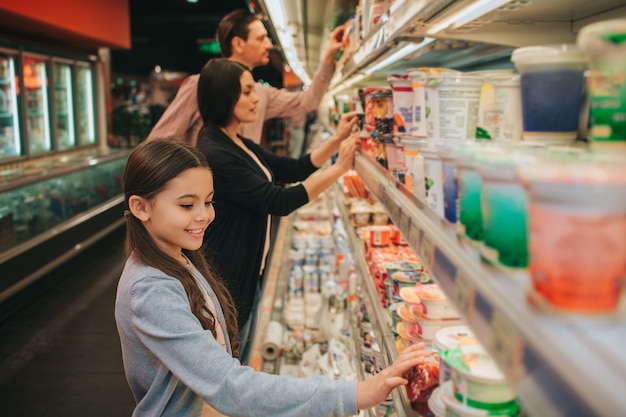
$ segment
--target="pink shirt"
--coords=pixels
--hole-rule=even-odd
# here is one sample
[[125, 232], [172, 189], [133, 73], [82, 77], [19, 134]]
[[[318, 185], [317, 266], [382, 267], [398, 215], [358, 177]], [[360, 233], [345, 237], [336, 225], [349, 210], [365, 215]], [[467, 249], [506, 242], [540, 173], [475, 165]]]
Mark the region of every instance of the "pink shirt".
[[[309, 87], [306, 91], [295, 92], [256, 83], [256, 91], [259, 97], [259, 102], [257, 106], [257, 117], [256, 122], [242, 125], [241, 135], [254, 141], [260, 143], [263, 131], [263, 124], [265, 120], [278, 117], [289, 117], [302, 113], [307, 113], [317, 109], [322, 98], [327, 89], [335, 68], [334, 64], [322, 62]], [[185, 79], [172, 102], [149, 134], [147, 140], [158, 138], [174, 138], [181, 139], [195, 146], [203, 123], [198, 110], [197, 99], [197, 89], [199, 74], [194, 74]]]

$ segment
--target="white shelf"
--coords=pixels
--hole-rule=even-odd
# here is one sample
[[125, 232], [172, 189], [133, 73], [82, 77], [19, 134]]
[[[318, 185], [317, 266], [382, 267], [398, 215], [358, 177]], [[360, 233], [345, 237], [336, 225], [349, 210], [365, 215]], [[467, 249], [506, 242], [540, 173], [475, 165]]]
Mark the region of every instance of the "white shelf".
[[527, 299], [528, 279], [526, 273], [511, 273], [485, 265], [467, 243], [457, 238], [454, 228], [411, 197], [403, 186], [372, 161], [360, 155], [355, 160], [355, 168], [368, 188], [384, 205], [393, 221], [458, 310], [516, 389], [525, 409], [533, 416], [620, 416], [626, 414], [626, 356], [624, 348], [626, 341], [626, 320], [586, 319], [562, 315], [531, 306]]
[[[590, 1], [586, 0], [512, 0], [492, 10], [479, 11], [470, 14], [476, 17], [460, 24], [453, 21], [479, 2], [473, 0], [397, 0], [382, 18], [382, 23], [373, 28], [363, 41], [348, 57], [343, 67], [331, 84], [331, 90], [335, 93], [345, 90], [345, 84], [362, 87], [370, 80], [380, 81], [380, 74], [367, 74], [363, 71], [387, 58], [408, 42], [419, 42], [427, 36], [438, 40], [421, 51], [421, 54], [443, 49], [442, 41], [449, 40], [494, 44], [509, 48], [539, 44], [562, 43], [575, 43], [577, 32], [585, 25], [602, 20], [626, 17], [626, 5], [623, 0]], [[405, 69], [417, 66], [423, 66], [420, 60], [412, 64], [410, 59], [405, 62]], [[494, 58], [500, 58], [504, 49], [494, 48]], [[445, 66], [448, 60], [440, 61], [436, 58], [434, 64]]]

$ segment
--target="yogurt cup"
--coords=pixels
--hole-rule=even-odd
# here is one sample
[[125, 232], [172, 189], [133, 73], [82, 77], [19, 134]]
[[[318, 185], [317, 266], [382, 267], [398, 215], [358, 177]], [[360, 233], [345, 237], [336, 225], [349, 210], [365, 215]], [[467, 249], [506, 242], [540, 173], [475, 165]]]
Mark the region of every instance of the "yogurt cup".
[[431, 412], [433, 413], [434, 417], [446, 417], [446, 408], [445, 404], [441, 395], [441, 388], [436, 388], [431, 394], [428, 401], [428, 406]]
[[[513, 149], [507, 149], [506, 153], [500, 154], [490, 153], [476, 156], [476, 166], [482, 180], [481, 204], [483, 219], [483, 237], [486, 248], [484, 254], [489, 259], [508, 267], [517, 268], [526, 268], [528, 264], [528, 197], [527, 192], [517, 178], [518, 168], [523, 165], [527, 166], [538, 162], [536, 158]], [[493, 255], [488, 255], [489, 250], [493, 251]]]
[[417, 314], [413, 313], [414, 322], [407, 325], [407, 331], [410, 335], [431, 341], [439, 330], [446, 327], [461, 325], [462, 321], [459, 319], [430, 319], [421, 314]]
[[598, 163], [576, 163], [566, 164], [550, 164], [520, 169], [519, 173], [529, 194], [529, 253], [530, 257], [529, 268], [534, 289], [555, 309], [567, 312], [591, 314], [606, 314], [614, 312], [618, 306], [626, 274], [626, 186], [626, 165], [608, 162]]
[[414, 289], [414, 291], [421, 301], [422, 307], [421, 312], [427, 319], [458, 319], [459, 315], [447, 298], [436, 284], [428, 284], [424, 285], [417, 285]]
[[[480, 344], [469, 327], [465, 325], [456, 326], [446, 327], [439, 330], [436, 333], [432, 343], [433, 347], [439, 352], [456, 348], [462, 345]], [[451, 379], [451, 369], [449, 368], [444, 360], [440, 360], [440, 386]]]
[[578, 34], [577, 43], [589, 58], [590, 69], [589, 73], [588, 86], [591, 103], [591, 138], [594, 146], [601, 145], [617, 145], [622, 148], [626, 148], [626, 82], [624, 74], [626, 73], [626, 44], [623, 39], [626, 35], [626, 19], [618, 19], [598, 22], [583, 27]]
[[412, 194], [419, 200], [425, 203], [426, 201], [426, 197], [424, 185], [424, 162], [423, 155], [420, 154], [420, 150], [427, 146], [427, 141], [423, 139], [414, 139], [403, 137], [401, 141], [405, 158], [405, 165], [407, 169], [407, 174], [405, 178], [405, 184], [410, 189]]
[[484, 81], [484, 77], [453, 73], [444, 73], [437, 75], [426, 76], [425, 86], [426, 110], [428, 125], [428, 138], [435, 140], [452, 141], [456, 142], [474, 138], [476, 131], [480, 91]]
[[407, 73], [411, 81], [412, 91], [412, 123], [411, 128], [408, 133], [412, 136], [426, 138], [428, 134], [426, 107], [425, 89], [424, 85], [425, 79], [425, 73], [418, 70], [410, 70]]
[[522, 116], [520, 82], [520, 76], [515, 74], [511, 73], [501, 72], [485, 75], [485, 84], [481, 87], [481, 92], [476, 133], [476, 138], [483, 139], [489, 139], [497, 141], [518, 141], [522, 139]]
[[397, 134], [402, 135], [411, 134], [413, 127], [413, 117], [414, 115], [412, 82], [408, 74], [392, 74], [388, 76], [387, 80], [391, 86], [393, 99], [394, 131]]
[[529, 141], [535, 141], [543, 143], [562, 143], [572, 141], [576, 138], [583, 102], [585, 85], [583, 74], [587, 65], [587, 58], [576, 45], [563, 44], [559, 45], [531, 46], [519, 48], [514, 51], [511, 58], [521, 75], [521, 93], [523, 120], [523, 139]]
[[516, 395], [507, 382], [504, 376], [498, 369], [493, 361], [480, 345], [469, 345], [441, 352], [440, 356], [452, 370], [452, 383], [455, 399], [467, 406], [482, 409], [503, 409], [516, 403]]
[[469, 406], [457, 400], [453, 394], [453, 389], [450, 381], [439, 388], [439, 396], [445, 407], [446, 411], [445, 416], [448, 417], [512, 417], [519, 416], [520, 406], [518, 402], [516, 401], [509, 406], [502, 408], [488, 409], [490, 410], [476, 408]]

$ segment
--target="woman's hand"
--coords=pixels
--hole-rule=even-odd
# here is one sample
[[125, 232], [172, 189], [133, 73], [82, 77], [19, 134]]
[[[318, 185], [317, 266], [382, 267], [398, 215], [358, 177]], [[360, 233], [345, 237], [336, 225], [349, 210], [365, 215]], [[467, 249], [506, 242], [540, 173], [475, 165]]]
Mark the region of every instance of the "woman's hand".
[[343, 45], [343, 41], [345, 29], [342, 25], [335, 28], [330, 35], [329, 38], [327, 49], [324, 56], [324, 60], [331, 64], [335, 64], [335, 58]]
[[406, 385], [408, 382], [402, 375], [416, 365], [424, 361], [425, 357], [430, 356], [433, 352], [421, 350], [425, 347], [425, 343], [419, 343], [406, 348], [396, 359], [393, 364], [367, 380], [358, 382], [357, 395], [357, 406], [358, 410], [363, 410], [371, 408], [378, 405], [386, 400], [391, 390], [401, 385]]
[[336, 141], [340, 142], [348, 138], [357, 122], [358, 118], [356, 112], [350, 112], [342, 114], [340, 121], [333, 137]]
[[352, 168], [354, 161], [354, 156], [357, 149], [359, 148], [360, 144], [359, 131], [351, 135], [345, 140], [341, 143], [338, 158], [335, 164], [342, 168], [342, 173], [346, 172]]

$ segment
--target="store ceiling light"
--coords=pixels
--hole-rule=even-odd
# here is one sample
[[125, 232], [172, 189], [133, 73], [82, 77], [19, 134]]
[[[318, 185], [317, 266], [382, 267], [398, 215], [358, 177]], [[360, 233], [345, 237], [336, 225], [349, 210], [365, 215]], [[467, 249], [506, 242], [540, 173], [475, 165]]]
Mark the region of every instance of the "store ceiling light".
[[431, 35], [434, 35], [447, 29], [454, 29], [462, 26], [506, 4], [511, 2], [513, 0], [479, 0], [462, 9], [458, 12], [438, 23], [427, 32]]
[[291, 29], [287, 23], [282, 0], [265, 0], [264, 3], [268, 11], [270, 19], [279, 39], [278, 40], [282, 49], [286, 59], [293, 72], [302, 82], [307, 87], [312, 81], [297, 56], [296, 50], [293, 43], [293, 38]]

